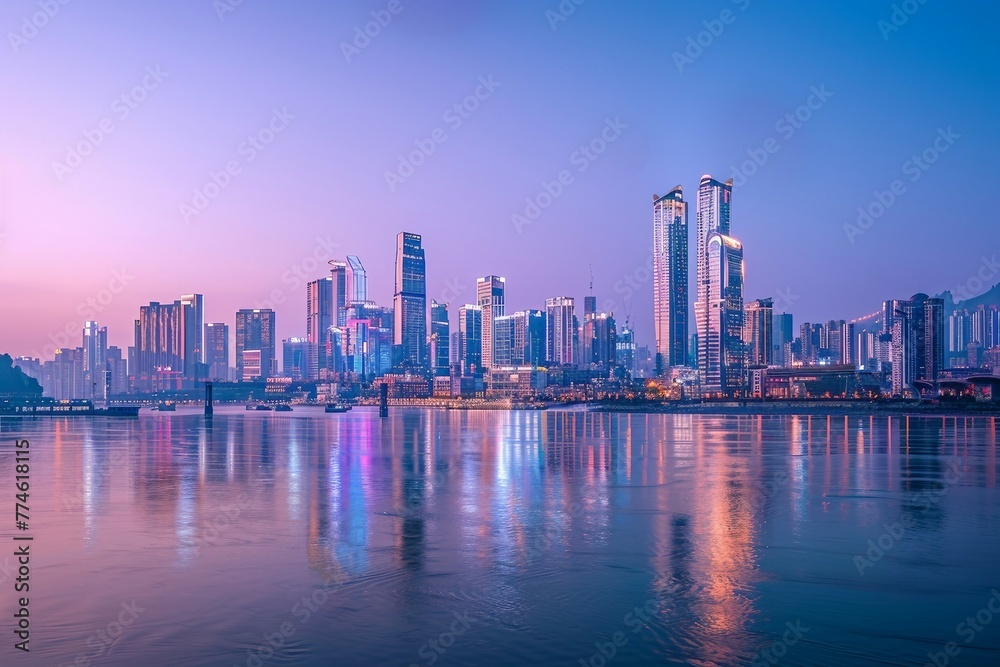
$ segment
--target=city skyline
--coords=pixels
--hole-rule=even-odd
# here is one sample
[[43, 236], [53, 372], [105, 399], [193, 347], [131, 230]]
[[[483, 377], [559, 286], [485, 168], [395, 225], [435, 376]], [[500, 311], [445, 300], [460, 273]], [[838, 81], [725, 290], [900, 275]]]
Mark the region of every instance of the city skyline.
[[[738, 2], [723, 33], [696, 41], [719, 14], [694, 4], [669, 10], [677, 39], [654, 40], [643, 27], [669, 11], [653, 3], [613, 9], [592, 2], [553, 22], [542, 8], [465, 3], [448, 8], [407, 5], [372, 43], [348, 60], [341, 48], [378, 8], [365, 5], [314, 6], [308, 23], [278, 7], [242, 6], [220, 18], [210, 7], [130, 8], [67, 6], [30, 40], [12, 45], [8, 84], [34, 93], [46, 112], [33, 117], [9, 106], [12, 132], [2, 166], [0, 284], [4, 294], [1, 317], [22, 325], [3, 329], [0, 346], [16, 354], [37, 352], [72, 319], [108, 321], [113, 344], [126, 345], [129, 335], [112, 323], [127, 322], [146, 300], [199, 291], [207, 295], [207, 318], [229, 322], [231, 313], [281, 296], [278, 339], [301, 336], [305, 283], [320, 276], [295, 274], [309, 259], [360, 256], [370, 264], [369, 292], [377, 303], [387, 303], [393, 289], [384, 237], [404, 228], [417, 230], [435, 254], [427, 276], [427, 298], [462, 290], [450, 303], [472, 302], [475, 277], [494, 270], [511, 282], [508, 311], [539, 307], [553, 293], [583, 297], [592, 264], [599, 310], [623, 312], [631, 302], [638, 339], [653, 342], [652, 284], [649, 273], [648, 195], [679, 181], [691, 193], [701, 172], [733, 180], [741, 215], [740, 240], [755, 252], [746, 287], [749, 296], [774, 296], [777, 310], [792, 309], [801, 319], [852, 318], [875, 311], [886, 294], [936, 293], [966, 285], [993, 254], [995, 226], [968, 173], [987, 173], [997, 138], [995, 93], [978, 85], [997, 47], [964, 31], [985, 30], [998, 10], [989, 4], [951, 9], [925, 4], [905, 25], [884, 34], [891, 7], [844, 2], [836, 12], [806, 6], [780, 11], [762, 4]], [[268, 94], [248, 92], [196, 65], [221, 46], [233, 53], [232, 81], [257, 73], [268, 58], [297, 55], [296, 39], [281, 40], [283, 52], [267, 57], [252, 47], [263, 30], [299, 35], [304, 46], [332, 37], [330, 62], [260, 79]], [[115, 130], [67, 173], [53, 169], [107, 117]], [[184, 221], [178, 207], [190, 206], [232, 159], [241, 169], [208, 205]], [[664, 113], [644, 84], [656, 72], [691, 102]], [[406, 106], [367, 93], [369, 82], [405, 74]], [[147, 26], [160, 22], [193, 26], [184, 53]], [[881, 88], [857, 81], [859, 69], [907, 63]], [[0, 9], [0, 22], [15, 33], [36, 4], [13, 2]], [[420, 165], [400, 166], [439, 126], [446, 135]], [[796, 42], [796, 52], [771, 46], [772, 34], [813, 34], [821, 21], [823, 36]], [[315, 82], [368, 101], [355, 108], [334, 105]], [[512, 224], [511, 215], [525, 215], [525, 198], [548, 205], [524, 227]], [[617, 78], [600, 62], [612, 48], [631, 75]], [[608, 142], [602, 154], [572, 162], [578, 147], [600, 139]], [[459, 62], [444, 57], [472, 38], [484, 46]], [[487, 265], [464, 247], [488, 248], [507, 262]], [[499, 34], [518, 41], [526, 61], [508, 58]], [[111, 285], [118, 289], [93, 318], [82, 315]], [[271, 142], [240, 153], [243, 139], [260, 132]], [[111, 45], [130, 54], [109, 68], [101, 64]], [[950, 218], [964, 221], [961, 235], [935, 224]], [[564, 191], [549, 204], [543, 183]], [[774, 82], [743, 73], [775, 71]], [[936, 95], [924, 95], [927, 80], [937, 80]], [[47, 45], [56, 38], [68, 46], [57, 53]], [[380, 132], [359, 130], [374, 117]], [[573, 182], [558, 183], [564, 166]], [[860, 46], [843, 54], [844, 39]], [[561, 108], [552, 118], [538, 109]]]

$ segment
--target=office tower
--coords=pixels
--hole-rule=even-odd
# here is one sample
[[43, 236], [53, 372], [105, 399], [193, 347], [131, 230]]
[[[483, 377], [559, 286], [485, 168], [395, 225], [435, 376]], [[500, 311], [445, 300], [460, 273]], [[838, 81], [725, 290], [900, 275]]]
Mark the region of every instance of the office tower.
[[689, 255], [688, 244], [688, 213], [687, 204], [683, 199], [683, 188], [679, 184], [664, 197], [653, 196], [654, 217], [653, 276], [654, 320], [657, 373], [662, 373], [671, 367], [683, 366], [687, 364]]
[[453, 376], [457, 374], [461, 375], [463, 342], [462, 342], [463, 333], [457, 330], [450, 333], [450, 375]]
[[926, 294], [918, 294], [908, 301], [894, 300], [891, 328], [892, 338], [891, 358], [892, 362], [892, 391], [894, 395], [902, 395], [911, 390], [915, 381], [936, 381], [944, 367], [945, 335], [943, 299], [929, 298]]
[[517, 311], [512, 317], [514, 329], [513, 352], [513, 365], [530, 365], [535, 367], [544, 366], [546, 362], [546, 314], [540, 310]]
[[773, 363], [778, 366], [783, 367], [790, 367], [792, 360], [787, 352], [786, 347], [794, 341], [794, 332], [793, 315], [788, 313], [780, 313], [773, 317]]
[[106, 396], [127, 394], [128, 390], [128, 383], [127, 364], [123, 356], [122, 350], [116, 346], [111, 346], [107, 348], [106, 361], [107, 372], [106, 389]]
[[[699, 185], [696, 218], [696, 290], [695, 315], [698, 340], [698, 367], [704, 381], [709, 372], [710, 266], [710, 259], [708, 253], [708, 242], [710, 235], [718, 233], [728, 238], [730, 231], [730, 222], [732, 187], [732, 179], [723, 184], [709, 175], [704, 175]], [[711, 353], [718, 359], [718, 349]], [[717, 372], [713, 371], [713, 379], [717, 378]]]
[[204, 341], [205, 363], [208, 367], [208, 378], [215, 381], [227, 381], [230, 363], [229, 346], [229, 326], [224, 323], [206, 323], [203, 339]]
[[198, 365], [204, 363], [204, 344], [203, 340], [204, 324], [204, 297], [200, 294], [188, 294], [180, 296], [179, 303], [181, 320], [180, 325], [183, 338], [183, 368], [184, 376], [190, 379], [198, 379], [199, 373]]
[[95, 400], [102, 400], [106, 398], [107, 372], [106, 364], [107, 348], [107, 327], [100, 327], [96, 321], [87, 321], [84, 325], [83, 332], [82, 359], [81, 359], [83, 375], [83, 397]]
[[394, 344], [398, 349], [398, 360], [400, 368], [418, 370], [425, 369], [427, 365], [426, 354], [426, 277], [425, 254], [421, 246], [421, 235], [400, 231], [396, 240], [394, 311]]
[[331, 347], [343, 350], [343, 368], [366, 379], [373, 379], [391, 372], [393, 364], [393, 328], [394, 312], [392, 308], [381, 307], [370, 301], [349, 305], [346, 325], [339, 334], [333, 334], [334, 338], [339, 335], [341, 344], [336, 346], [336, 340], [332, 341]]
[[609, 373], [615, 365], [617, 353], [617, 327], [612, 313], [600, 313], [592, 316], [593, 336], [591, 347], [592, 357], [589, 363]]
[[448, 307], [446, 303], [439, 303], [435, 300], [431, 300], [431, 334], [430, 338], [431, 348], [431, 357], [434, 375], [446, 378], [449, 374], [450, 357], [449, 350], [450, 339], [449, 328], [450, 330]]
[[495, 318], [493, 325], [493, 351], [494, 367], [509, 367], [521, 364], [520, 355], [515, 350], [515, 319], [513, 315], [502, 315]]
[[160, 370], [180, 371], [183, 367], [182, 361], [184, 350], [183, 332], [181, 326], [180, 301], [169, 304], [153, 302], [146, 306], [141, 306], [139, 319], [135, 321], [136, 369], [129, 372], [140, 377], [150, 377]]
[[271, 377], [276, 371], [275, 312], [270, 309], [240, 309], [236, 315], [236, 363], [238, 380], [247, 381]]
[[723, 234], [714, 233], [709, 236], [707, 244], [708, 272], [708, 285], [707, 296], [704, 302], [707, 315], [707, 324], [703, 346], [706, 353], [706, 370], [702, 386], [706, 393], [734, 396], [743, 390], [745, 370], [745, 351], [743, 341], [744, 316], [743, 287], [744, 270], [743, 263], [743, 248], [739, 241]]
[[843, 320], [830, 320], [820, 329], [820, 354], [823, 361], [832, 364], [856, 365], [854, 350], [854, 325], [850, 324]]
[[294, 380], [303, 380], [307, 371], [309, 356], [309, 348], [311, 344], [306, 338], [291, 338], [282, 341], [283, 354], [282, 357], [282, 374]]
[[967, 352], [968, 346], [971, 342], [972, 330], [972, 317], [968, 310], [956, 310], [949, 316], [947, 333], [948, 337], [947, 359], [949, 367], [967, 366]]
[[332, 280], [331, 293], [332, 302], [331, 309], [333, 316], [333, 320], [331, 324], [339, 327], [343, 326], [346, 320], [346, 312], [348, 288], [348, 267], [347, 263], [339, 260], [330, 260], [328, 263], [330, 267], [330, 279]]
[[634, 333], [626, 324], [618, 334], [616, 346], [616, 364], [619, 369], [624, 372], [626, 378], [631, 377], [635, 372], [636, 347]]
[[482, 344], [483, 364], [487, 369], [494, 365], [493, 351], [493, 323], [496, 318], [505, 314], [504, 306], [505, 278], [491, 275], [477, 279], [477, 303], [482, 309], [483, 327]]
[[345, 292], [346, 306], [356, 303], [363, 303], [368, 300], [367, 293], [367, 274], [359, 258], [350, 254], [347, 258], [346, 287]]
[[769, 298], [752, 301], [746, 305], [744, 341], [746, 345], [748, 366], [770, 366], [774, 364], [773, 327], [773, 300]]
[[576, 358], [574, 354], [578, 339], [574, 301], [572, 297], [562, 296], [546, 299], [546, 356], [547, 362], [553, 365], [570, 365], [576, 363]]
[[823, 326], [818, 324], [805, 323], [800, 326], [800, 352], [798, 358], [801, 363], [805, 365], [818, 364], [821, 356], [823, 333]]
[[334, 298], [336, 281], [332, 275], [307, 283], [306, 289], [307, 306], [306, 339], [309, 344], [307, 351], [310, 357], [307, 361], [305, 378], [311, 380], [321, 379], [322, 372], [328, 369], [329, 342], [326, 335], [330, 327], [335, 325], [338, 317]]
[[483, 322], [482, 309], [479, 305], [467, 304], [460, 308], [459, 313], [460, 353], [459, 359], [462, 365], [462, 375], [466, 376], [478, 374], [482, 371], [482, 330]]

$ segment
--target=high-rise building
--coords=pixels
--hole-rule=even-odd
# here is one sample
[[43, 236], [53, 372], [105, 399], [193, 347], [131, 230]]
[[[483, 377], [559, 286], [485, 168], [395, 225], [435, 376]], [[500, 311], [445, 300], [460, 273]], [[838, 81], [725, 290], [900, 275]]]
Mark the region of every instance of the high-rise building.
[[180, 307], [181, 326], [183, 341], [183, 368], [184, 376], [189, 379], [205, 379], [199, 377], [199, 365], [204, 363], [204, 345], [203, 338], [205, 319], [204, 312], [204, 298], [202, 294], [189, 294], [181, 296], [179, 301]]
[[687, 359], [686, 347], [688, 338], [688, 283], [689, 279], [688, 222], [687, 204], [683, 199], [683, 188], [679, 184], [665, 196], [653, 196], [654, 247], [653, 251], [654, 261], [653, 267], [654, 319], [657, 370], [660, 374], [670, 367], [686, 365]]
[[356, 303], [363, 303], [368, 300], [367, 291], [367, 274], [365, 269], [359, 258], [350, 254], [347, 258], [346, 287], [346, 306]]
[[107, 327], [100, 327], [96, 321], [88, 321], [84, 323], [83, 334], [82, 356], [83, 374], [83, 397], [94, 400], [102, 400], [106, 398], [107, 372], [106, 362], [107, 356]]
[[[710, 262], [708, 241], [711, 234], [719, 234], [729, 238], [731, 210], [732, 179], [723, 183], [706, 174], [702, 178], [699, 185], [696, 218], [696, 289], [695, 316], [698, 339], [698, 367], [704, 383], [709, 373], [709, 348], [710, 340], [719, 341], [709, 336], [710, 320]], [[713, 380], [718, 377], [717, 371], [713, 371]], [[713, 354], [718, 358], [718, 349]]]
[[330, 267], [330, 277], [332, 281], [331, 291], [333, 320], [332, 325], [343, 327], [346, 321], [346, 309], [348, 302], [348, 264], [339, 260], [329, 260], [328, 263]]
[[275, 328], [275, 312], [270, 309], [240, 309], [236, 315], [236, 363], [238, 379], [245, 381], [270, 378], [277, 371]]
[[515, 349], [515, 319], [513, 315], [502, 315], [494, 318], [493, 329], [493, 351], [494, 367], [509, 367], [520, 364], [517, 360], [520, 356]]
[[544, 366], [546, 362], [546, 313], [540, 310], [527, 310], [514, 313], [513, 318], [514, 333], [512, 365], [530, 365], [535, 367]]
[[790, 349], [787, 349], [794, 340], [794, 328], [793, 315], [789, 313], [779, 313], [773, 317], [773, 363], [778, 366], [785, 367], [790, 367], [792, 364]]
[[151, 302], [146, 306], [140, 306], [140, 318], [135, 321], [136, 369], [130, 369], [130, 373], [139, 377], [150, 377], [161, 370], [181, 371], [183, 367], [184, 344], [181, 324], [180, 301], [169, 304], [162, 304], [158, 302]]
[[505, 277], [491, 275], [477, 279], [477, 304], [482, 308], [482, 350], [484, 367], [490, 368], [494, 365], [493, 348], [493, 323], [496, 318], [505, 315]]
[[891, 332], [892, 394], [902, 395], [911, 390], [915, 381], [936, 381], [944, 368], [944, 354], [946, 348], [943, 299], [929, 297], [925, 294], [917, 294], [908, 301], [891, 300], [893, 310], [890, 322]]
[[447, 303], [439, 303], [435, 300], [431, 300], [431, 334], [430, 338], [432, 363], [435, 376], [444, 377], [449, 376], [450, 356], [449, 352], [450, 338], [450, 328], [448, 308]]
[[774, 364], [773, 327], [773, 300], [769, 298], [752, 301], [746, 305], [744, 341], [746, 345], [748, 366], [770, 366]]
[[619, 333], [617, 337], [617, 349], [616, 364], [619, 370], [623, 372], [626, 378], [630, 378], [635, 372], [636, 347], [634, 333], [626, 324]]
[[304, 380], [307, 369], [309, 356], [309, 348], [311, 344], [306, 338], [291, 338], [282, 341], [283, 352], [282, 359], [282, 374], [294, 380]]
[[744, 317], [743, 284], [744, 275], [743, 248], [738, 240], [720, 233], [714, 233], [709, 236], [707, 244], [708, 272], [708, 287], [706, 300], [707, 326], [703, 346], [706, 353], [706, 369], [702, 385], [707, 394], [737, 395], [743, 391], [745, 380], [745, 350], [743, 342]]
[[972, 341], [977, 343], [985, 350], [991, 349], [1000, 346], [1000, 312], [996, 306], [987, 307], [981, 304], [971, 315]]
[[306, 311], [306, 339], [309, 344], [307, 351], [309, 358], [306, 365], [305, 378], [311, 380], [320, 379], [322, 372], [328, 369], [329, 363], [327, 356], [329, 352], [328, 330], [335, 325], [338, 316], [334, 298], [336, 282], [333, 275], [307, 283], [306, 290], [307, 305]]
[[425, 254], [421, 244], [421, 235], [401, 231], [397, 236], [396, 242], [394, 312], [394, 344], [397, 348], [398, 364], [402, 369], [421, 370], [427, 368], [426, 341], [427, 343], [426, 275]]
[[227, 380], [230, 365], [229, 342], [229, 326], [224, 323], [206, 323], [204, 335], [205, 355], [205, 362], [208, 367], [208, 376], [210, 380], [223, 381]]
[[593, 336], [591, 346], [592, 357], [589, 362], [595, 367], [602, 370], [607, 374], [616, 366], [617, 352], [617, 327], [612, 313], [600, 313], [592, 316], [591, 321], [593, 325]]
[[552, 298], [546, 299], [546, 359], [549, 364], [556, 365], [571, 365], [577, 363], [575, 352], [578, 346], [577, 321], [575, 314], [575, 303], [572, 297], [561, 296]]
[[480, 374], [483, 368], [482, 359], [482, 324], [483, 320], [482, 309], [479, 305], [471, 304], [466, 304], [459, 309], [460, 354], [459, 359], [461, 363], [462, 375], [468, 376]]

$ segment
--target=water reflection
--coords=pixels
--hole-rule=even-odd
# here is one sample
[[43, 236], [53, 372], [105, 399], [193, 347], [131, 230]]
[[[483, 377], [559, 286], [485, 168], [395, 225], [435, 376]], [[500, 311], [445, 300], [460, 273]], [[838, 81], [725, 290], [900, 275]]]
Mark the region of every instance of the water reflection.
[[[38, 484], [53, 493], [38, 497], [40, 534], [52, 545], [51, 582], [39, 592], [42, 617], [56, 640], [39, 651], [38, 665], [74, 658], [101, 608], [134, 596], [138, 582], [155, 580], [147, 629], [126, 638], [134, 656], [148, 654], [186, 627], [193, 646], [221, 646], [211, 658], [176, 646], [179, 662], [196, 666], [232, 661], [282, 621], [294, 601], [322, 587], [335, 592], [279, 658], [295, 664], [328, 664], [324, 656], [337, 655], [343, 664], [412, 663], [421, 644], [465, 611], [479, 619], [467, 642], [449, 649], [454, 664], [574, 664], [621, 626], [624, 612], [655, 600], [655, 613], [619, 654], [623, 664], [660, 664], [666, 659], [718, 666], [747, 661], [779, 635], [784, 623], [803, 616], [832, 635], [809, 637], [794, 664], [819, 655], [829, 662], [857, 662], [875, 642], [875, 654], [919, 658], [919, 643], [905, 639], [953, 623], [951, 615], [997, 582], [987, 556], [1000, 547], [996, 530], [997, 429], [995, 419], [852, 417], [717, 417], [602, 414], [572, 411], [496, 412], [400, 410], [384, 421], [362, 408], [342, 415], [236, 413], [222, 409], [211, 420], [190, 412], [128, 420], [15, 420], [0, 422], [0, 430], [38, 441]], [[906, 609], [906, 580], [946, 588], [955, 604], [896, 622], [909, 631], [871, 636], [871, 592]], [[886, 523], [913, 516], [911, 532], [862, 580], [850, 561]], [[92, 611], [60, 603], [60, 590], [84, 590]], [[190, 605], [190, 597], [207, 596], [202, 607]]]

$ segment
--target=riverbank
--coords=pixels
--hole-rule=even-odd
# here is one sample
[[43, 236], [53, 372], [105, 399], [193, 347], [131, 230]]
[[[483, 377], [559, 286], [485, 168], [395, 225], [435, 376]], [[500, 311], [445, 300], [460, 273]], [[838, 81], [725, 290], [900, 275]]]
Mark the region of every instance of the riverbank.
[[733, 415], [842, 415], [855, 416], [884, 414], [893, 415], [1000, 416], [1000, 402], [946, 402], [895, 400], [799, 400], [733, 400], [729, 401], [673, 401], [657, 403], [604, 403], [592, 405], [590, 411], [603, 412], [672, 414]]

